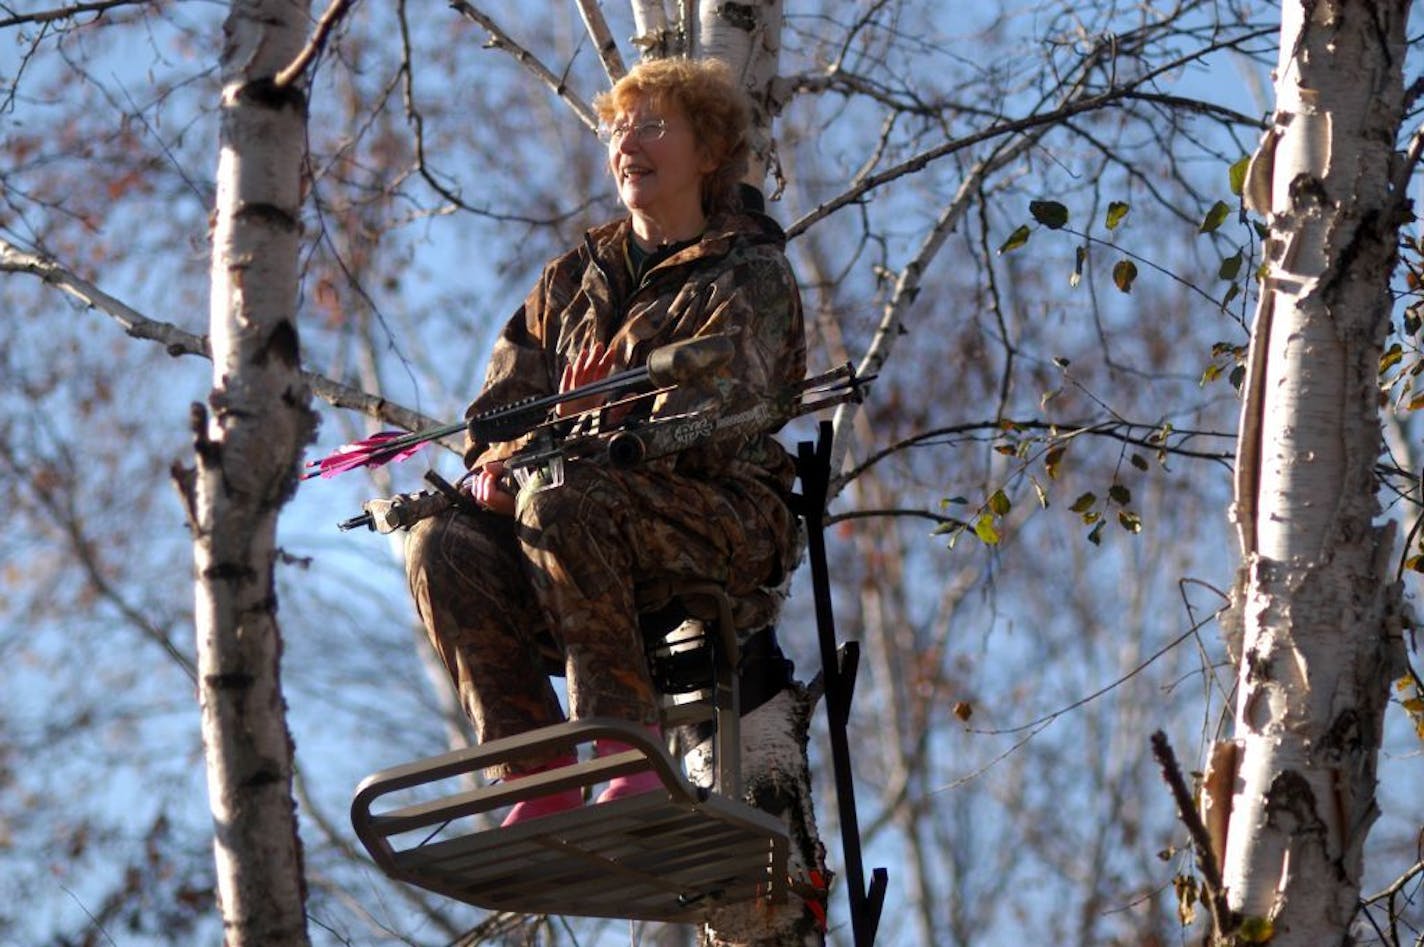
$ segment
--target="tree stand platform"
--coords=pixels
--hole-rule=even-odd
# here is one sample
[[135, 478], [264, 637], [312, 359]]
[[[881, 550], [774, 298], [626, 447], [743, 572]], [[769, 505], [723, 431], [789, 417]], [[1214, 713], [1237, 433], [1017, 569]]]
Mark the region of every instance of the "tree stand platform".
[[[352, 803], [352, 820], [358, 836], [382, 871], [403, 881], [488, 910], [678, 922], [699, 922], [720, 905], [757, 899], [780, 901], [786, 894], [788, 836], [782, 822], [737, 800], [691, 785], [662, 746], [642, 728], [624, 721], [598, 718], [564, 723], [378, 772], [363, 780]], [[659, 775], [664, 790], [575, 809], [502, 828], [488, 828], [474, 817], [516, 802], [576, 787], [585, 791], [614, 777], [649, 770]], [[537, 754], [573, 751], [598, 739], [618, 740], [633, 749], [493, 785], [471, 787], [477, 770]]]

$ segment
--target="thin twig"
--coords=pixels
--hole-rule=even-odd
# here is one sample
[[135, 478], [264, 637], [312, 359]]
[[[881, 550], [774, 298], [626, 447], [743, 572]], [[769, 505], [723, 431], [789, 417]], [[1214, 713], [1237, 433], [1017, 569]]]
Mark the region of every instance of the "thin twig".
[[[208, 359], [212, 357], [207, 337], [191, 333], [171, 324], [148, 318], [52, 260], [22, 251], [0, 238], [0, 272], [21, 272], [33, 275], [71, 295], [87, 306], [109, 315], [133, 338], [159, 342], [171, 356], [197, 355]], [[439, 421], [318, 373], [304, 370], [301, 375], [316, 396], [336, 407], [352, 409], [387, 424], [413, 431], [436, 426]]]
[[1011, 735], [1044, 726], [1072, 711], [1080, 708], [1109, 693], [1139, 674], [1156, 661], [1199, 632], [1203, 623], [1197, 623], [1175, 639], [1168, 642], [1133, 668], [1107, 684], [1065, 706], [1045, 714], [1034, 720], [1016, 726], [992, 729], [968, 728], [968, 732], [978, 735], [991, 736]]
[[899, 178], [920, 170], [937, 160], [988, 140], [1054, 125], [1073, 116], [1119, 104], [1136, 97], [1138, 89], [1149, 84], [1166, 72], [1177, 69], [1214, 51], [1276, 32], [1273, 28], [1248, 33], [1234, 39], [1210, 44], [1145, 73], [1129, 84], [1100, 93], [1069, 101], [1052, 110], [998, 123], [971, 135], [939, 145], [869, 178], [835, 198], [817, 207], [786, 229], [788, 239], [796, 237], [815, 223], [847, 205], [858, 202], [869, 192]]
[[[903, 439], [878, 451], [845, 473], [843, 479], [847, 481], [857, 478], [873, 466], [902, 450], [926, 444], [934, 439], [979, 433], [1030, 430], [1046, 431], [1063, 440], [1088, 435], [1105, 437], [1128, 444], [1187, 458], [1229, 463], [1234, 455], [1229, 451], [1202, 451], [1170, 446], [1160, 436], [1162, 424], [1148, 425], [1122, 421], [1082, 422], [1002, 419], [969, 422], [927, 430]], [[1170, 433], [1180, 441], [1198, 437], [1233, 438], [1230, 433], [1173, 428]], [[1152, 432], [1144, 436], [1135, 436], [1131, 432], [1136, 429]]]
[[599, 4], [596, 0], [577, 0], [577, 4], [586, 28], [593, 41], [606, 75], [610, 83], [615, 83], [626, 74], [627, 69]]
[[152, 0], [96, 0], [96, 2], [79, 3], [69, 6], [8, 17], [0, 20], [0, 29], [30, 23], [46, 23], [71, 18], [88, 13], [102, 14], [110, 10], [126, 6], [144, 6], [149, 4]]
[[317, 23], [311, 39], [292, 62], [278, 73], [273, 82], [279, 88], [284, 88], [295, 82], [322, 51], [331, 33], [354, 4], [355, 0], [334, 0]]
[[451, 0], [450, 6], [464, 17], [479, 25], [490, 34], [492, 46], [506, 51], [568, 104], [578, 118], [591, 130], [597, 129], [598, 119], [591, 107], [570, 91], [564, 79], [553, 72], [526, 48], [515, 42], [491, 17], [474, 7], [465, 0]]
[[1231, 916], [1220, 868], [1216, 861], [1209, 835], [1198, 813], [1191, 790], [1187, 785], [1165, 733], [1159, 730], [1151, 734], [1152, 751], [1172, 792], [1179, 814], [1192, 839], [1207, 896], [1203, 901], [1212, 915], [1214, 929], [1219, 934], [1232, 930]]

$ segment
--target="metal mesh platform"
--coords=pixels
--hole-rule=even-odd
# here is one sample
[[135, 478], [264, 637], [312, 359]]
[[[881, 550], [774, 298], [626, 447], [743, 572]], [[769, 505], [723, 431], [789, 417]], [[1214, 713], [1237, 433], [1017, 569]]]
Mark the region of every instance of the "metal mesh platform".
[[[693, 787], [645, 730], [618, 720], [587, 720], [567, 723], [379, 772], [362, 781], [352, 805], [353, 826], [378, 865], [392, 877], [483, 908], [515, 912], [694, 922], [719, 905], [760, 898], [779, 900], [786, 895], [787, 836], [783, 823], [743, 803]], [[518, 801], [575, 786], [587, 788], [613, 777], [645, 770], [655, 771], [665, 786], [661, 791], [568, 811], [504, 828], [485, 828], [475, 817]], [[471, 786], [472, 775], [480, 769], [537, 751], [572, 749], [596, 739], [617, 739], [635, 749], [493, 786]]]

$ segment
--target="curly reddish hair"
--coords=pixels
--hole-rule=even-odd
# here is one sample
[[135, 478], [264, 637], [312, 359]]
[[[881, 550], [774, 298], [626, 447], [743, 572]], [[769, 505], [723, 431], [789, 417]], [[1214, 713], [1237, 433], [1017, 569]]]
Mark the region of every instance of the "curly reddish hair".
[[740, 206], [737, 186], [747, 170], [749, 153], [748, 134], [752, 109], [747, 96], [737, 85], [727, 64], [715, 59], [664, 58], [639, 63], [607, 91], [596, 96], [592, 104], [601, 122], [611, 123], [618, 113], [629, 109], [639, 97], [648, 100], [656, 110], [674, 107], [686, 118], [701, 150], [718, 164], [715, 170], [702, 179], [702, 205], [705, 213], [733, 210]]

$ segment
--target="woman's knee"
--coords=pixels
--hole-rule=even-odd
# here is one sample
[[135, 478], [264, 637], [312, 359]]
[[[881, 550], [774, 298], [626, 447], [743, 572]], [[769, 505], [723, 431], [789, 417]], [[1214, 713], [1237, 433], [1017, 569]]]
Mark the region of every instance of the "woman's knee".
[[417, 521], [409, 528], [405, 544], [405, 565], [407, 576], [413, 584], [419, 579], [426, 584], [443, 584], [466, 575], [483, 563], [487, 569], [510, 555], [514, 547], [511, 524], [492, 514], [467, 514], [455, 510]]
[[553, 525], [571, 526], [592, 516], [603, 520], [619, 504], [625, 502], [626, 491], [621, 489], [615, 475], [594, 464], [572, 463], [566, 465], [564, 482], [557, 487], [521, 491], [517, 499], [516, 518], [522, 527], [540, 529]]

